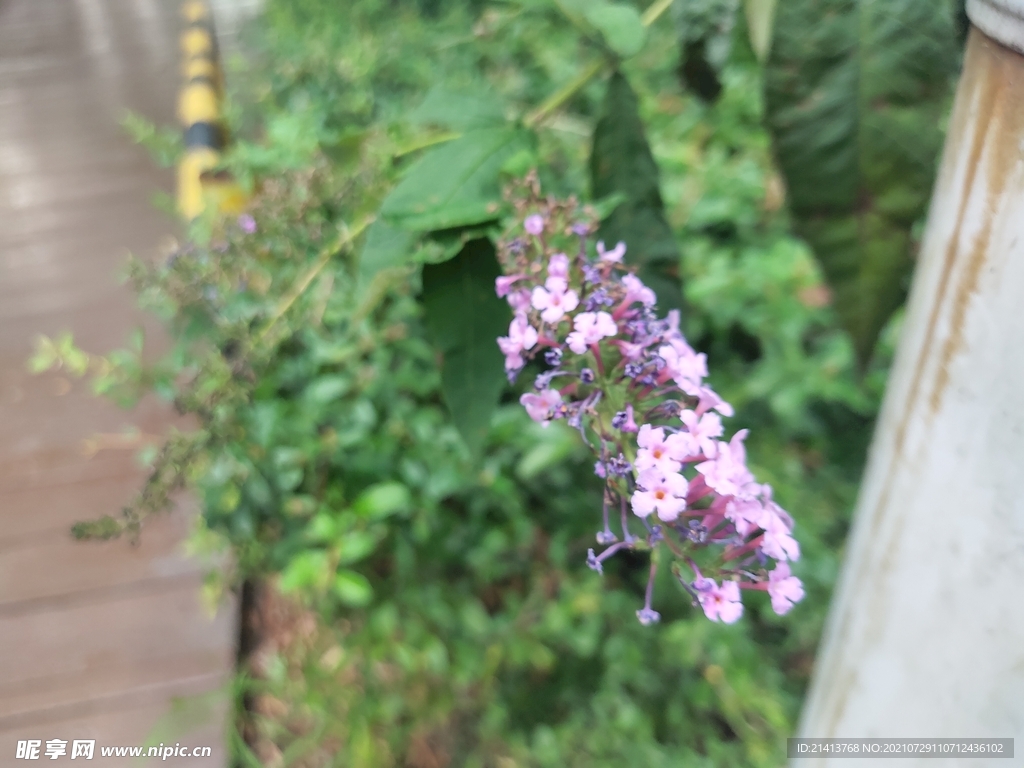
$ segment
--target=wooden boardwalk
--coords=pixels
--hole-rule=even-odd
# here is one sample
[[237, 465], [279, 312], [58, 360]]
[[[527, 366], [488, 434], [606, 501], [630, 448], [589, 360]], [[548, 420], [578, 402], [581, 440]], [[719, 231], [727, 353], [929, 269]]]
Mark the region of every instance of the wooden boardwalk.
[[190, 726], [166, 718], [175, 697], [184, 697], [186, 716], [194, 696], [223, 687], [233, 663], [235, 636], [234, 607], [226, 605], [212, 621], [199, 605], [200, 567], [178, 554], [189, 514], [183, 509], [149, 527], [137, 549], [125, 542], [75, 543], [67, 533], [71, 522], [117, 511], [135, 492], [142, 476], [131, 451], [102, 451], [90, 459], [82, 454], [82, 441], [98, 432], [115, 433], [132, 423], [146, 433], [159, 432], [170, 416], [158, 403], [145, 403], [131, 413], [120, 411], [56, 376], [32, 378], [24, 370], [36, 334], [73, 330], [83, 347], [103, 352], [123, 343], [130, 329], [144, 322], [154, 339], [159, 331], [136, 311], [131, 293], [114, 276], [129, 249], [145, 255], [174, 225], [151, 207], [155, 190], [170, 191], [171, 173], [155, 170], [146, 155], [128, 141], [116, 123], [126, 107], [164, 123], [172, 121], [178, 81], [177, 0], [0, 0], [0, 765], [15, 765], [16, 742], [29, 739], [96, 739], [96, 765], [105, 765], [98, 747], [140, 744], [154, 732], [163, 742], [213, 746], [214, 758], [153, 760], [152, 765], [224, 766], [223, 714], [211, 716], [192, 706], [202, 723]]

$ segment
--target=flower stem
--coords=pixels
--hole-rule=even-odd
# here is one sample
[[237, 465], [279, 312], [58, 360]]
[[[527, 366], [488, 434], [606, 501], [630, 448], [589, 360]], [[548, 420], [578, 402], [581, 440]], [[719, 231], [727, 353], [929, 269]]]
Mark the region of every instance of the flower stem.
[[646, 610], [652, 610], [652, 604], [654, 583], [657, 571], [657, 559], [651, 555], [650, 563], [649, 577], [645, 593], [645, 602], [644, 606]]
[[653, 3], [644, 11], [641, 17], [641, 21], [645, 27], [651, 26], [672, 4], [673, 0], [657, 0]]
[[722, 558], [725, 562], [734, 559], [755, 549], [763, 542], [764, 536], [763, 534], [739, 547], [728, 549], [723, 553]]
[[628, 519], [626, 507], [626, 497], [620, 494], [620, 517], [622, 532], [623, 530], [624, 541], [628, 543], [632, 543], [636, 540], [630, 533], [628, 527]]
[[603, 377], [605, 374], [605, 369], [598, 344], [596, 343], [590, 345], [590, 349], [594, 355], [599, 374]]
[[608, 65], [608, 61], [601, 59], [594, 62], [560, 89], [550, 96], [535, 109], [524, 118], [524, 125], [528, 128], [534, 128], [571, 99]]

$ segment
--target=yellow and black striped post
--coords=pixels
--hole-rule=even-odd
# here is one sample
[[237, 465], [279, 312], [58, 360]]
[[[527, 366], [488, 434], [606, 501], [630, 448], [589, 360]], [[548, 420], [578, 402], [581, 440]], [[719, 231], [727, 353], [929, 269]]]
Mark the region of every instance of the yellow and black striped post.
[[208, 200], [224, 213], [241, 213], [246, 203], [246, 195], [227, 174], [214, 172], [220, 161], [221, 154], [227, 142], [227, 135], [222, 118], [223, 77], [211, 12], [205, 0], [186, 0], [182, 9], [185, 25], [181, 38], [183, 61], [183, 82], [178, 105], [178, 115], [184, 129], [184, 154], [179, 164], [177, 200], [179, 212], [189, 221], [202, 213]]

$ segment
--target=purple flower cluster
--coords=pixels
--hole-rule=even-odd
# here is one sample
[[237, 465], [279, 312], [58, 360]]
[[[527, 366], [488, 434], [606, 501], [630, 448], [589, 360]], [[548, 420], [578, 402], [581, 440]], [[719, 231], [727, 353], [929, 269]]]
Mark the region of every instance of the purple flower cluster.
[[[784, 614], [804, 596], [803, 586], [787, 564], [800, 556], [791, 518], [773, 499], [770, 486], [757, 483], [746, 465], [743, 429], [726, 441], [721, 417], [733, 415], [733, 409], [704, 382], [707, 373], [706, 356], [693, 350], [680, 331], [678, 311], [658, 319], [655, 293], [623, 265], [626, 243], [610, 248], [598, 241], [593, 257], [588, 252], [593, 222], [579, 221], [573, 204], [533, 198], [518, 204], [523, 228], [501, 244], [500, 255], [505, 274], [496, 281], [496, 293], [507, 300], [514, 313], [507, 335], [498, 339], [510, 380], [514, 380], [533, 357], [547, 365], [521, 402], [532, 419], [545, 426], [564, 418], [596, 453], [595, 473], [604, 480], [604, 524], [596, 539], [603, 552], [588, 551], [588, 565], [600, 573], [607, 558], [624, 549], [648, 549], [653, 553], [645, 605], [636, 615], [646, 625], [661, 618], [651, 605], [659, 549], [663, 543], [674, 558], [672, 572], [709, 619], [732, 624], [742, 616], [741, 588], [767, 591], [775, 613]], [[629, 530], [630, 512], [643, 523], [645, 536], [635, 536]], [[608, 510], [619, 508], [619, 533], [612, 531]]]

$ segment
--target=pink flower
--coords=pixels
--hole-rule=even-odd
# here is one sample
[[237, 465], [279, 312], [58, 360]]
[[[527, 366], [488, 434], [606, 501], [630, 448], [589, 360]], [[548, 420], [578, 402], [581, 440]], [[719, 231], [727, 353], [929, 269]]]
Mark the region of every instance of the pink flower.
[[525, 316], [519, 315], [513, 320], [509, 327], [509, 334], [505, 337], [499, 337], [497, 341], [502, 353], [506, 356], [505, 367], [507, 371], [511, 371], [520, 369], [525, 364], [521, 353], [534, 347], [538, 339], [538, 333], [529, 323]]
[[714, 409], [726, 417], [730, 417], [734, 415], [734, 411], [731, 405], [720, 398], [710, 387], [704, 386], [700, 386], [695, 394], [699, 397], [699, 401], [696, 411], [699, 415], [710, 409]]
[[570, 349], [577, 354], [583, 354], [590, 345], [598, 343], [601, 339], [617, 335], [618, 330], [617, 325], [609, 313], [602, 311], [596, 312], [584, 312], [575, 316], [574, 321], [575, 330], [568, 335], [566, 341]]
[[716, 451], [716, 443], [713, 438], [721, 437], [724, 432], [720, 417], [716, 414], [707, 413], [699, 417], [693, 410], [685, 410], [680, 413], [680, 419], [688, 430], [688, 449], [691, 456], [703, 452], [705, 456], [710, 458], [714, 456]]
[[642, 473], [638, 479], [639, 489], [632, 494], [631, 502], [634, 513], [643, 519], [656, 510], [661, 521], [670, 522], [676, 520], [686, 505], [685, 499], [689, 484], [684, 477], [675, 473], [664, 475], [655, 468]]
[[545, 322], [554, 324], [560, 321], [566, 313], [575, 309], [579, 302], [576, 291], [568, 290], [564, 279], [556, 277], [549, 277], [545, 283], [545, 287], [536, 286], [533, 290], [532, 297], [532, 306], [536, 309], [541, 311], [541, 317]]
[[512, 286], [518, 280], [523, 279], [524, 275], [512, 275], [508, 276], [500, 276], [496, 278], [495, 283], [496, 292], [499, 298], [505, 297], [511, 292]]
[[803, 599], [805, 593], [800, 579], [791, 575], [791, 570], [788, 564], [780, 561], [769, 574], [768, 591], [773, 609], [779, 616], [787, 613], [795, 603]]
[[628, 342], [620, 340], [612, 342], [619, 350], [624, 359], [632, 362], [640, 359], [645, 351], [645, 344]]
[[653, 291], [644, 285], [641, 280], [632, 274], [627, 274], [622, 277], [622, 282], [625, 286], [627, 290], [624, 303], [628, 305], [638, 301], [648, 307], [653, 306], [656, 302], [656, 297]]
[[721, 621], [728, 624], [734, 623], [741, 617], [743, 610], [739, 587], [735, 581], [723, 581], [721, 588], [711, 578], [701, 578], [696, 581], [694, 585], [698, 592], [701, 605], [707, 617], [713, 621]]
[[524, 228], [529, 235], [539, 236], [544, 231], [545, 221], [542, 215], [534, 214], [527, 217], [524, 222]]
[[531, 295], [528, 290], [522, 289], [510, 293], [507, 298], [508, 303], [516, 315], [527, 315], [531, 306]]
[[758, 526], [764, 530], [764, 537], [760, 548], [764, 554], [779, 561], [792, 560], [798, 560], [800, 556], [800, 550], [798, 542], [790, 535], [791, 529], [791, 522], [786, 514], [775, 502], [770, 501], [765, 504], [764, 510], [758, 522]]
[[675, 316], [666, 321], [670, 328], [664, 333], [663, 337], [666, 343], [670, 345], [676, 352], [680, 356], [689, 358], [697, 354], [678, 330], [677, 326], [678, 322], [678, 313], [675, 311], [668, 313]]
[[679, 434], [671, 434], [666, 438], [664, 428], [652, 428], [650, 424], [645, 424], [640, 427], [637, 437], [637, 441], [639, 448], [635, 463], [637, 470], [641, 472], [654, 469], [665, 475], [678, 472], [681, 466], [681, 461], [688, 455], [686, 438]]
[[569, 277], [569, 260], [566, 254], [562, 253], [556, 253], [549, 259], [548, 272], [549, 277], [557, 277], [567, 281]]
[[706, 485], [724, 496], [736, 496], [748, 498], [756, 493], [757, 487], [750, 488], [754, 483], [754, 478], [747, 468], [745, 450], [742, 442], [747, 434], [747, 430], [739, 430], [729, 443], [718, 442], [715, 458], [698, 464], [695, 469], [703, 475]]
[[599, 241], [596, 246], [598, 255], [600, 261], [610, 263], [621, 263], [626, 252], [626, 244], [620, 241], [611, 251], [606, 251], [604, 241]]
[[678, 309], [672, 309], [666, 315], [666, 321], [667, 330], [664, 338], [673, 344], [675, 340], [679, 340], [686, 344], [683, 338], [680, 330], [681, 314]]
[[545, 427], [549, 426], [554, 414], [554, 408], [562, 402], [561, 394], [556, 390], [548, 388], [538, 393], [528, 393], [521, 396], [520, 401], [531, 418]]
[[677, 341], [670, 344], [661, 346], [656, 354], [666, 363], [663, 374], [674, 380], [677, 385], [687, 394], [693, 396], [698, 394], [702, 380], [707, 374], [706, 355], [702, 353], [696, 354], [684, 341]]
[[732, 522], [741, 536], [745, 536], [755, 529], [759, 527], [759, 523], [764, 511], [762, 503], [756, 499], [734, 499], [727, 502], [724, 514], [726, 518]]

